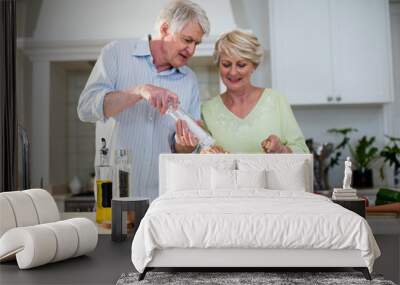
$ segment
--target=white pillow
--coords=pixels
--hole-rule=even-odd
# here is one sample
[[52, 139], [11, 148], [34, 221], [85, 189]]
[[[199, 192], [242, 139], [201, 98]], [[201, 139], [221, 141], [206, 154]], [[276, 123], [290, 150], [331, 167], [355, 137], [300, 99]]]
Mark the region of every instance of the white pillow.
[[265, 169], [261, 170], [236, 170], [236, 174], [237, 188], [267, 188], [267, 177], [266, 175], [267, 173]]
[[295, 160], [289, 159], [283, 155], [280, 157], [268, 157], [267, 154], [265, 159], [238, 159], [238, 166], [239, 170], [266, 170], [267, 189], [279, 190], [302, 191], [307, 191], [309, 183], [307, 177], [308, 173], [307, 172], [306, 161], [302, 160]]
[[236, 170], [224, 169], [220, 169], [212, 168], [211, 171], [211, 176], [212, 186], [211, 186], [213, 190], [223, 189], [228, 190], [236, 190]]
[[180, 164], [169, 162], [167, 171], [168, 175], [166, 180], [166, 184], [167, 191], [179, 191], [205, 189], [211, 189], [211, 173], [210, 175], [211, 167], [202, 167], [200, 166]]
[[228, 190], [237, 190], [243, 188], [267, 188], [266, 171], [264, 170], [236, 170], [218, 169], [212, 168], [211, 173], [212, 190]]
[[277, 168], [273, 169], [268, 169], [267, 174], [268, 188], [271, 189], [278, 190], [301, 191], [306, 191], [307, 187], [307, 183], [305, 173], [305, 167], [304, 163], [296, 163], [298, 164], [293, 164], [290, 170]]
[[166, 191], [202, 190], [211, 190], [211, 168], [222, 169], [234, 169], [236, 165], [236, 160], [230, 159], [224, 159], [219, 155], [212, 156], [204, 155], [199, 155], [195, 159], [191, 159], [184, 155], [178, 155], [173, 159], [169, 159], [165, 165], [165, 174], [166, 176], [164, 182]]

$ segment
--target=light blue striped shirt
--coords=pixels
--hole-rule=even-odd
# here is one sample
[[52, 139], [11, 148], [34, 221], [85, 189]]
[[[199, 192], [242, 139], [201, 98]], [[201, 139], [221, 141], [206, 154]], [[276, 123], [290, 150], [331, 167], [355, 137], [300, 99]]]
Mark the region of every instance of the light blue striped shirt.
[[[196, 77], [193, 71], [187, 67], [174, 68], [157, 73], [149, 47], [149, 42], [145, 40], [123, 40], [112, 42], [103, 48], [79, 100], [78, 111], [79, 118], [86, 122], [106, 121], [103, 111], [103, 103], [104, 97], [108, 92], [125, 90], [138, 85], [149, 84], [165, 88], [177, 94], [180, 101], [180, 107], [191, 114], [193, 118], [199, 119], [200, 115], [199, 91]], [[158, 159], [160, 153], [170, 153], [174, 144], [175, 124], [174, 120], [168, 115], [163, 116], [145, 100], [141, 100], [133, 106], [116, 115], [113, 119], [115, 120], [110, 147], [112, 155], [118, 149], [126, 149], [131, 150], [133, 157], [132, 170], [130, 182], [130, 194], [134, 196], [148, 197], [152, 200], [158, 196]]]

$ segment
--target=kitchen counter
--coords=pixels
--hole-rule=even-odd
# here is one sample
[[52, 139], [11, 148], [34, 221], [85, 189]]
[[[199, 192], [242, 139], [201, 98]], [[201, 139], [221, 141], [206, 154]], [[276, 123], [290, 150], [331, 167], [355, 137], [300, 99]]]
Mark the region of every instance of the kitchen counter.
[[389, 216], [371, 215], [368, 214], [366, 218], [371, 228], [374, 235], [400, 235], [400, 217], [393, 216]]
[[[94, 212], [60, 212], [61, 220], [69, 219], [73, 218], [82, 217], [87, 218], [93, 221], [97, 227], [98, 229], [99, 235], [111, 235], [111, 227], [110, 229], [102, 227], [100, 224], [96, 223], [96, 213]], [[110, 239], [111, 241], [111, 236]]]
[[60, 212], [90, 212], [94, 211], [95, 205], [95, 199], [94, 195], [88, 195], [78, 196], [69, 193], [65, 194], [53, 195], [53, 197], [55, 201]]

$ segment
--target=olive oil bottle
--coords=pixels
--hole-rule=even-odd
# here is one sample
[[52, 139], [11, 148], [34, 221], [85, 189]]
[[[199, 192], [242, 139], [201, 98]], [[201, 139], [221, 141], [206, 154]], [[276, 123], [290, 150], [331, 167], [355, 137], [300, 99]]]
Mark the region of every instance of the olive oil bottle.
[[102, 138], [102, 147], [100, 150], [100, 162], [98, 166], [96, 166], [96, 221], [97, 223], [105, 225], [106, 227], [111, 226], [111, 210], [112, 190], [113, 186], [112, 179], [113, 173], [112, 168], [109, 164], [109, 160], [108, 156], [109, 152], [106, 146], [106, 142], [104, 138]]
[[131, 161], [131, 151], [124, 149], [118, 149], [115, 153], [114, 175], [113, 186], [113, 197], [117, 198], [126, 197], [130, 197], [131, 195], [130, 183]]

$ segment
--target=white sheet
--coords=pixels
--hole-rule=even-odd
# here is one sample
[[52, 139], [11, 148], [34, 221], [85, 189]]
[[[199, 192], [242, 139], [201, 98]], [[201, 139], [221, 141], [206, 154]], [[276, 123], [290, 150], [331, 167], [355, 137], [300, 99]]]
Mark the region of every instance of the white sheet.
[[340, 249], [359, 249], [367, 267], [372, 272], [374, 260], [379, 256], [380, 252], [369, 226], [365, 219], [319, 195], [297, 191], [286, 191], [254, 189], [243, 190], [239, 191], [219, 190], [215, 192], [195, 191], [174, 192], [166, 193], [154, 201], [151, 205], [140, 225], [132, 244], [132, 261], [136, 269], [141, 273], [152, 259], [154, 249], [175, 248], [243, 248]]

